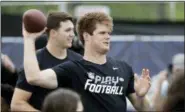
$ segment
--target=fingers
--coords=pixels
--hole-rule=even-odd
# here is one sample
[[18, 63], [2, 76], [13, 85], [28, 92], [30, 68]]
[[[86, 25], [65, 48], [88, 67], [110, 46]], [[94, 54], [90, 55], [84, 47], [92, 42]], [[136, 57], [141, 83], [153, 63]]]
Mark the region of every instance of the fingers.
[[36, 32], [32, 33], [27, 31], [25, 28], [23, 21], [22, 23], [22, 32], [24, 32], [33, 34], [37, 35], [42, 34], [46, 31], [47, 28], [46, 27], [42, 30], [40, 32]]
[[22, 34], [24, 37], [25, 32], [24, 23], [22, 23]]
[[143, 80], [145, 80], [149, 85], [150, 87], [151, 85], [151, 78], [147, 76], [148, 77], [143, 78]]
[[151, 86], [151, 81], [149, 81], [149, 86]]
[[22, 24], [22, 34], [24, 38], [32, 38], [34, 41], [37, 37], [38, 39], [46, 30], [46, 29], [45, 27], [42, 31], [38, 32], [31, 33], [26, 30], [24, 26], [24, 24]]
[[139, 79], [139, 77], [135, 72], [134, 77], [135, 81], [138, 81]]
[[149, 73], [149, 69], [144, 68], [142, 71], [142, 73], [141, 77], [146, 80], [147, 80], [147, 81], [150, 87], [151, 85], [151, 79]]
[[148, 78], [149, 81], [151, 81], [150, 75]]
[[24, 25], [24, 23], [22, 23], [22, 34], [24, 38], [27, 37], [29, 37], [30, 34], [29, 33], [26, 29]]
[[145, 77], [150, 77], [149, 73], [149, 69], [144, 68], [142, 71], [142, 75], [140, 76]]
[[42, 34], [46, 31], [47, 28], [46, 27], [39, 33]]
[[146, 69], [146, 75], [150, 77], [149, 73], [150, 73], [149, 69]]
[[142, 70], [142, 72], [141, 77], [145, 77], [145, 71], [146, 71], [144, 67]]

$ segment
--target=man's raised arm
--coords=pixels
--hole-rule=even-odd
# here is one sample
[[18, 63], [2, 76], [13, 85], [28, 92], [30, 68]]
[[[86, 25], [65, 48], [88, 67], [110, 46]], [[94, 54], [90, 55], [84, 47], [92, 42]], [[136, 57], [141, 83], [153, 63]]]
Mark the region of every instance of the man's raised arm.
[[29, 84], [38, 86], [46, 88], [56, 88], [58, 85], [57, 81], [56, 74], [52, 69], [47, 69], [42, 71], [40, 70], [36, 55], [35, 46], [35, 42], [36, 38], [37, 38], [46, 30], [44, 29], [43, 31], [36, 33], [30, 33], [25, 30], [24, 25], [22, 31], [24, 39], [24, 65], [26, 80], [27, 80]]
[[135, 73], [134, 80], [135, 78], [134, 83], [134, 85], [135, 93], [129, 94], [128, 97], [131, 102], [136, 109], [136, 110], [141, 111], [152, 111], [151, 109], [151, 105], [146, 95], [146, 94], [148, 91], [151, 85], [150, 83], [151, 79], [150, 78], [149, 71], [148, 69], [144, 69], [143, 68], [141, 77], [138, 77]]

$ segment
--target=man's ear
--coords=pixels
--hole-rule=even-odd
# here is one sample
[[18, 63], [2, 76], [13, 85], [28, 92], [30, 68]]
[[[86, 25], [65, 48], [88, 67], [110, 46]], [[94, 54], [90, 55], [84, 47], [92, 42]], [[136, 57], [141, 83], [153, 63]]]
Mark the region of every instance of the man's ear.
[[52, 36], [56, 36], [57, 33], [56, 30], [52, 29], [51, 28], [50, 33]]
[[89, 34], [86, 32], [84, 32], [83, 35], [84, 41], [88, 41]]

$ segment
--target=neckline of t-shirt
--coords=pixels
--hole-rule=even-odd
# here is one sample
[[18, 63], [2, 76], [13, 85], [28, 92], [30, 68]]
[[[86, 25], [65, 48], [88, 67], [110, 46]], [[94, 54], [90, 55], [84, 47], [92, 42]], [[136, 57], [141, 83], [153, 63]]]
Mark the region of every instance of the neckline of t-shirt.
[[91, 61], [87, 60], [83, 58], [82, 59], [85, 63], [86, 64], [94, 65], [101, 66], [106, 66], [108, 62], [108, 60], [106, 60], [106, 62], [102, 64], [98, 64]]
[[60, 59], [52, 55], [47, 48], [46, 46], [45, 48], [48, 54], [54, 58], [59, 61], [63, 61], [68, 59], [68, 49], [67, 51], [67, 55], [64, 59]]

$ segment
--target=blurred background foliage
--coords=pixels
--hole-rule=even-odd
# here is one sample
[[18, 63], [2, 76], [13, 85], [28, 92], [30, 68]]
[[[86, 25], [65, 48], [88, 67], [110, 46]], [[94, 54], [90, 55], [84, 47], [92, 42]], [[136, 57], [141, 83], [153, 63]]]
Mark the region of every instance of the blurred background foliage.
[[[72, 13], [70, 14], [74, 15], [74, 11], [76, 6], [83, 5], [99, 5], [108, 6], [111, 10], [110, 14], [114, 19], [125, 20], [145, 21], [184, 21], [184, 2], [176, 2], [174, 6], [175, 6], [173, 10], [174, 14], [174, 18], [171, 18], [171, 13], [172, 13], [170, 9], [171, 8], [169, 2], [158, 2], [160, 3], [154, 2], [69, 2], [66, 4], [67, 10], [67, 12]], [[4, 1], [4, 5], [1, 6], [1, 13], [4, 14], [19, 15], [23, 14], [23, 12], [31, 8], [35, 8], [41, 10], [45, 13], [47, 14], [48, 11], [57, 11], [61, 10], [61, 8], [60, 4], [64, 2], [59, 3], [49, 2], [40, 2], [33, 4], [33, 2], [32, 1], [29, 5], [29, 2], [23, 4], [23, 2], [17, 3], [10, 2], [5, 3]]]

